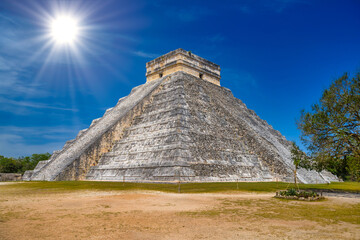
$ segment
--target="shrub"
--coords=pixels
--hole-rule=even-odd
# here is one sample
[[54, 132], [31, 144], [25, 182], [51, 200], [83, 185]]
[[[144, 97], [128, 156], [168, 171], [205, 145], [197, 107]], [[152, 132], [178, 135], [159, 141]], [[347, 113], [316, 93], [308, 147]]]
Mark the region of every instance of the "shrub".
[[296, 189], [292, 188], [290, 188], [290, 189], [282, 191], [280, 191], [278, 195], [280, 195], [282, 197], [289, 197], [304, 198], [308, 199], [309, 198], [314, 198], [319, 197], [319, 194], [316, 193], [312, 191], [297, 191]]

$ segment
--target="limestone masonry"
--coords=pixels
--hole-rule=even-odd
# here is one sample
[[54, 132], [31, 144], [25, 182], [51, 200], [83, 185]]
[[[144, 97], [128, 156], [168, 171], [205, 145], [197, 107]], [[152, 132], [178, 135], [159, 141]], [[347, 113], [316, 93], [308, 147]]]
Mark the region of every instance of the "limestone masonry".
[[[129, 95], [120, 99], [114, 108], [108, 109], [102, 117], [93, 121], [88, 129], [81, 130], [75, 139], [68, 141], [60, 151], [55, 151], [49, 160], [40, 162], [33, 171], [28, 171], [23, 175], [23, 180], [94, 180], [152, 182], [172, 182], [177, 181], [202, 182], [227, 181], [293, 181], [293, 164], [290, 157], [291, 143], [265, 121], [261, 119], [240, 100], [234, 97], [229, 89], [220, 86], [220, 67], [215, 64], [182, 49], [178, 49], [145, 64], [147, 68], [146, 76], [148, 82], [133, 89]], [[305, 183], [322, 183], [338, 180], [335, 176], [325, 171], [320, 173], [298, 169], [298, 181]]]
[[219, 65], [217, 65], [194, 54], [193, 54], [182, 49], [178, 49], [157, 58], [151, 61], [146, 64], [146, 72], [147, 82], [152, 81], [163, 77], [171, 74], [178, 71], [182, 71], [198, 78], [200, 78], [220, 86], [220, 69]]

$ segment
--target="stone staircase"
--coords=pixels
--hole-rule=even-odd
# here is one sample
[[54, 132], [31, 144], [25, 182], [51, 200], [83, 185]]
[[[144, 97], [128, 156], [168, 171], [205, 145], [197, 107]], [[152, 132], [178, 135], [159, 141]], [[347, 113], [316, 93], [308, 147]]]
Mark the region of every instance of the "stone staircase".
[[107, 110], [102, 118], [94, 120], [88, 129], [80, 131], [76, 139], [67, 142], [61, 151], [55, 153], [50, 159], [45, 162], [40, 162], [33, 172], [26, 173], [26, 178], [23, 180], [47, 180], [49, 181], [57, 179], [58, 175], [65, 171], [67, 167], [74, 163], [81, 155], [105, 133], [130, 111], [132, 111], [134, 107], [159, 86], [164, 79], [162, 78], [134, 88], [126, 98], [121, 98], [115, 107]]

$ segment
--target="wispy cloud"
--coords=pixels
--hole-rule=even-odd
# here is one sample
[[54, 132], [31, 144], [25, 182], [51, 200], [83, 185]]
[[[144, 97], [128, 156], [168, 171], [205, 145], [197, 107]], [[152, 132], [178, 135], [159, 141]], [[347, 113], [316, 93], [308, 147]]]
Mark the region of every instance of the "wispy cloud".
[[28, 127], [6, 126], [0, 126], [0, 155], [12, 157], [26, 156], [35, 153], [42, 153], [49, 152], [51, 153], [55, 150], [61, 150], [66, 141], [72, 137], [74, 138], [77, 134], [79, 128], [71, 128], [63, 126], [56, 126]]
[[[15, 106], [25, 107], [41, 109], [50, 109], [66, 111], [70, 111], [75, 112], [79, 109], [60, 107], [62, 106], [55, 106], [47, 104], [34, 102], [28, 101], [23, 101], [25, 100], [19, 101], [13, 100], [4, 98], [0, 96], [0, 110], [4, 111], [8, 111], [10, 110], [10, 112], [15, 113], [22, 115], [22, 113], [20, 112], [11, 110]], [[11, 106], [8, 105], [13, 105]]]
[[138, 50], [136, 51], [131, 52], [133, 55], [145, 58], [155, 58], [161, 55], [158, 54], [145, 52], [143, 51]]
[[27, 95], [29, 97], [34, 96], [38, 97], [43, 96], [47, 96], [48, 94], [39, 83], [35, 84], [32, 78], [31, 70], [27, 68], [26, 63], [31, 55], [32, 57], [31, 49], [34, 49], [32, 42], [29, 38], [28, 34], [25, 30], [20, 30], [18, 26], [21, 25], [26, 26], [26, 22], [19, 18], [2, 14], [0, 14], [0, 27], [1, 31], [0, 38], [0, 95], [14, 97]]
[[0, 155], [11, 157], [29, 156], [35, 153], [44, 153], [48, 152], [51, 153], [56, 150], [61, 149], [61, 148], [64, 143], [62, 142], [54, 142], [42, 144], [29, 144], [24, 142], [22, 137], [18, 135], [10, 134], [0, 134]]
[[[19, 69], [15, 67], [12, 67], [8, 64], [2, 64], [2, 70], [0, 70], [0, 95], [5, 96], [11, 98], [22, 96], [33, 97], [46, 97], [50, 95], [50, 93], [44, 90], [43, 86], [39, 83], [32, 82], [26, 80], [26, 76], [28, 73], [24, 70]], [[0, 66], [2, 61], [0, 56]]]
[[47, 102], [45, 100], [53, 94], [46, 88], [44, 82], [36, 80], [36, 71], [33, 69], [40, 69], [43, 63], [35, 56], [38, 49], [34, 46], [39, 43], [34, 40], [29, 33], [27, 21], [17, 16], [0, 14], [0, 90], [0, 111], [24, 116], [32, 114], [37, 109], [49, 109], [63, 111], [76, 111], [78, 110]]
[[78, 131], [79, 130], [75, 130], [80, 127], [72, 128], [68, 126], [47, 126], [29, 127], [9, 126], [0, 126], [0, 132], [3, 133], [19, 135], [26, 136], [37, 137], [41, 137], [45, 135], [70, 136]]

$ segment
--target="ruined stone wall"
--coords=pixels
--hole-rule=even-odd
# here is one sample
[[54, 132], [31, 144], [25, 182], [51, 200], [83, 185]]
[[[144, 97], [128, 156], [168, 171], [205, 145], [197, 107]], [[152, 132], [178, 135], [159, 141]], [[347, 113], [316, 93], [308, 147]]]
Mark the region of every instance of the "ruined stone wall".
[[158, 79], [160, 77], [160, 73], [164, 76], [166, 76], [178, 71], [182, 71], [183, 70], [183, 66], [179, 64], [176, 63], [176, 61], [174, 61], [165, 68], [164, 67], [161, 71], [157, 71], [157, 72], [147, 76], [147, 81], [152, 81]]
[[192, 75], [192, 76], [203, 79], [204, 80], [212, 83], [216, 85], [220, 86], [220, 82], [219, 79], [213, 76], [208, 73], [195, 68], [193, 68], [186, 64], [184, 64], [180, 61], [176, 61], [178, 62], [174, 62], [162, 70], [155, 73], [147, 77], [147, 81], [152, 81], [158, 79], [160, 75], [159, 74], [161, 71], [162, 76], [166, 76], [179, 71], [182, 71]]
[[0, 173], [0, 181], [20, 181], [22, 176], [20, 173]]
[[162, 56], [151, 61], [146, 64], [147, 69], [146, 76], [148, 81], [152, 81], [158, 79], [159, 77], [168, 75], [174, 73], [178, 71], [183, 71], [194, 76], [195, 77], [199, 77], [216, 85], [220, 85], [220, 67], [217, 65], [198, 56], [186, 51], [182, 49], [178, 49]]

